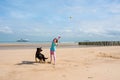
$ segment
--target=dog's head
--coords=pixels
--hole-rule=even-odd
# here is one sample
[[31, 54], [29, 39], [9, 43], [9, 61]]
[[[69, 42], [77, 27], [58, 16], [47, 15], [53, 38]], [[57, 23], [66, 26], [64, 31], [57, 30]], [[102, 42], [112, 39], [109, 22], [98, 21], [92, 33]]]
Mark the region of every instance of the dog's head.
[[37, 52], [39, 52], [43, 51], [42, 48], [42, 47], [38, 48], [37, 47]]

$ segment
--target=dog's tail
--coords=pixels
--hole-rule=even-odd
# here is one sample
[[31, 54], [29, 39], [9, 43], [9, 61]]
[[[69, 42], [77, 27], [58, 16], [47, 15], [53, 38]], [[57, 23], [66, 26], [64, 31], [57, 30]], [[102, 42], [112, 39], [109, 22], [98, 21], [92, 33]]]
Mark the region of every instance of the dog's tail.
[[44, 58], [47, 59], [49, 58]]

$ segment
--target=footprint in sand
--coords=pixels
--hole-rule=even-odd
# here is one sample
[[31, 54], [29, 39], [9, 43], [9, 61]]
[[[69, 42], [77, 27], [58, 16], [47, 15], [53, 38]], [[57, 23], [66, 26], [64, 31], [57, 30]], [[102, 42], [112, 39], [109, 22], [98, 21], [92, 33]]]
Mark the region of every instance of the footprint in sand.
[[66, 76], [67, 75], [63, 75], [61, 76], [65, 78]]

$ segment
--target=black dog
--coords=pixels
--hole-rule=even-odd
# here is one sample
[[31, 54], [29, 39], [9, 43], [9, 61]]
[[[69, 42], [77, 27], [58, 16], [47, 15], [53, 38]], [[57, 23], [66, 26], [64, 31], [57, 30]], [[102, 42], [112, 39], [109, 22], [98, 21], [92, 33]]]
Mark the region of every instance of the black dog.
[[37, 48], [37, 50], [35, 55], [35, 59], [36, 63], [38, 58], [39, 60], [39, 62], [45, 62], [46, 59], [49, 59], [47, 58], [41, 53], [42, 51], [42, 49], [41, 48]]

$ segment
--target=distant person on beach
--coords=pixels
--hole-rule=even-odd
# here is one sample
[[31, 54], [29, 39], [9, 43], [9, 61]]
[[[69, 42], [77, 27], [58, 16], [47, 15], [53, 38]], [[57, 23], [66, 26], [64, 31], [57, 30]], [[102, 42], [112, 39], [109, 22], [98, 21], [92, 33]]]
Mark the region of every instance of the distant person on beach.
[[51, 45], [50, 50], [50, 63], [52, 63], [52, 56], [54, 59], [54, 66], [56, 63], [56, 47], [58, 43], [59, 38], [60, 40], [60, 35], [58, 38], [54, 38]]

